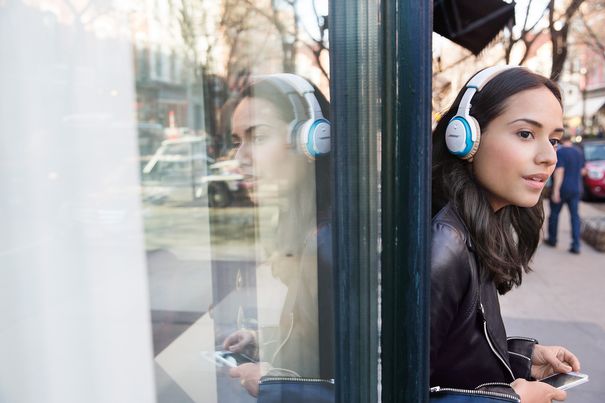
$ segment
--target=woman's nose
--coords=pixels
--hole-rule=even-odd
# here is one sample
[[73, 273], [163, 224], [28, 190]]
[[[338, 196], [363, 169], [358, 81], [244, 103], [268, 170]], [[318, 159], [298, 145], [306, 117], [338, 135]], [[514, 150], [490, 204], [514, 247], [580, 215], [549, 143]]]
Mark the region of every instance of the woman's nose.
[[536, 156], [536, 162], [541, 165], [545, 165], [550, 166], [556, 164], [557, 160], [556, 148], [551, 144], [550, 140], [541, 145]]
[[250, 148], [246, 142], [242, 142], [238, 147], [234, 158], [240, 163], [240, 166], [250, 165], [252, 161], [251, 159], [251, 155]]

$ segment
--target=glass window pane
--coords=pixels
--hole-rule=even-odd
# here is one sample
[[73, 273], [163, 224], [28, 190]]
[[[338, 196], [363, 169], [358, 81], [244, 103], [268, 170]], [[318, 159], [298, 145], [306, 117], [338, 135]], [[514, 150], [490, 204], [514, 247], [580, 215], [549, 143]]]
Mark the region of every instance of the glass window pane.
[[250, 0], [0, 0], [0, 130], [3, 142], [0, 175], [0, 212], [5, 230], [0, 233], [0, 276], [3, 322], [0, 326], [0, 351], [8, 364], [0, 367], [0, 400], [14, 402], [253, 402], [261, 375], [333, 379], [333, 322], [329, 77], [327, 1]]
[[207, 1], [137, 2], [130, 14], [134, 59], [138, 137], [153, 340], [157, 398], [159, 402], [254, 402], [260, 376], [333, 378], [333, 354], [329, 104], [326, 97], [329, 89], [326, 21], [327, 1], [296, 5], [297, 2], [275, 1], [252, 2], [241, 0]]

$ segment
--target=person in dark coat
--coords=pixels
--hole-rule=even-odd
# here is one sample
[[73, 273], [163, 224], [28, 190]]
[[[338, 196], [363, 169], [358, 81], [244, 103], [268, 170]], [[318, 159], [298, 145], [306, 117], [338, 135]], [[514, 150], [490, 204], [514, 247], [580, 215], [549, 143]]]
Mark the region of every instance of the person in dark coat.
[[521, 284], [523, 274], [530, 271], [529, 263], [538, 245], [544, 216], [541, 200], [542, 189], [555, 168], [557, 147], [563, 132], [561, 94], [556, 84], [546, 78], [520, 67], [499, 66], [482, 70], [471, 78], [433, 132], [433, 207], [431, 275], [430, 384], [436, 390], [443, 387], [490, 391], [523, 403], [548, 402], [565, 399], [566, 393], [537, 380], [552, 374], [580, 369], [580, 362], [569, 350], [558, 346], [543, 346], [534, 339], [525, 337], [507, 338], [497, 297]]

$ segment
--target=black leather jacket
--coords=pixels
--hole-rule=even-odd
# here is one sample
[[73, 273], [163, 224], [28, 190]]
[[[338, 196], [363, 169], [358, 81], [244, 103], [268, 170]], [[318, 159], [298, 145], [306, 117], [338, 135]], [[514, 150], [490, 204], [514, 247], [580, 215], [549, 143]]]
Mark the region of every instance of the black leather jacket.
[[536, 340], [528, 338], [507, 338], [501, 315], [495, 284], [479, 269], [470, 236], [463, 222], [449, 202], [432, 220], [431, 298], [430, 359], [430, 386], [475, 389], [483, 384], [497, 382], [505, 385], [517, 378], [530, 379], [531, 357]]

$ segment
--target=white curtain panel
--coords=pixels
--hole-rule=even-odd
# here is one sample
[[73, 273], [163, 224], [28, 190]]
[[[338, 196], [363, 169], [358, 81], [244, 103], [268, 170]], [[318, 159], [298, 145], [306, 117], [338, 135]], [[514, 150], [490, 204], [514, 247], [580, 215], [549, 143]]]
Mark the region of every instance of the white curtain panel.
[[91, 403], [98, 402], [155, 403], [149, 305], [139, 189], [133, 61], [126, 11], [116, 10], [109, 1], [0, 1], [0, 318], [0, 402]]

